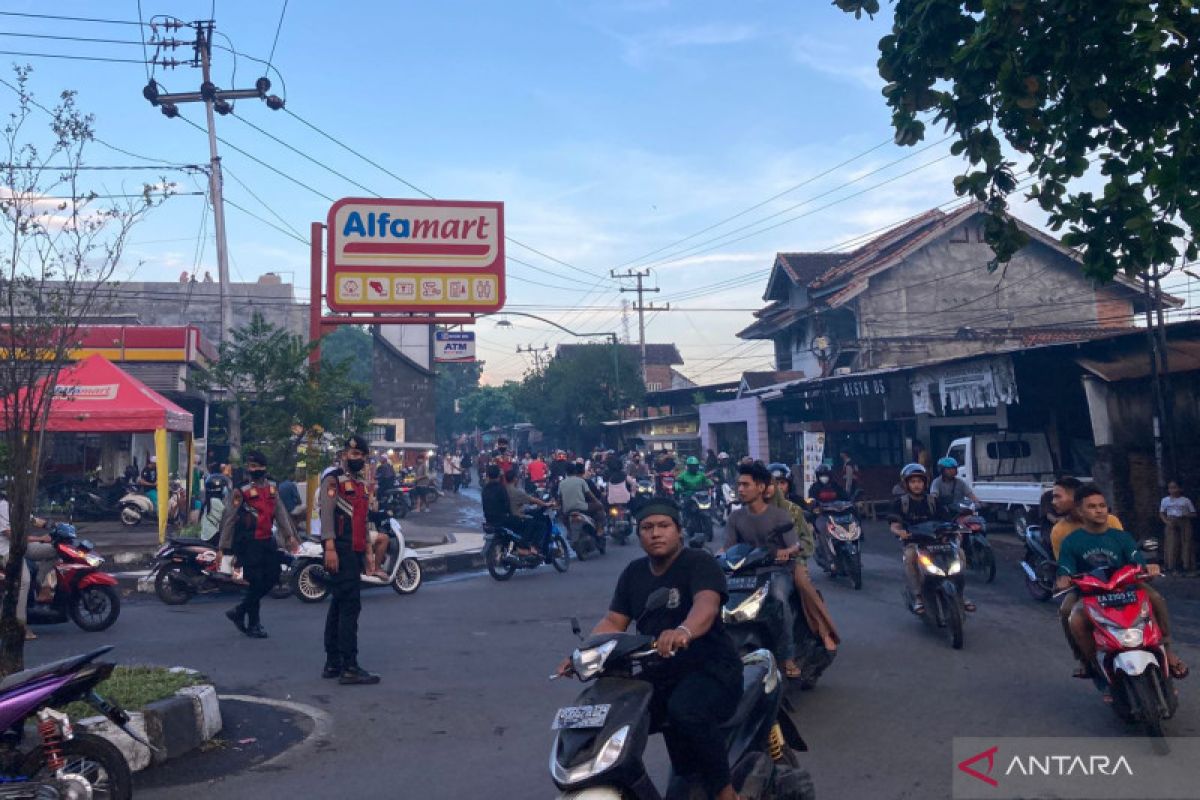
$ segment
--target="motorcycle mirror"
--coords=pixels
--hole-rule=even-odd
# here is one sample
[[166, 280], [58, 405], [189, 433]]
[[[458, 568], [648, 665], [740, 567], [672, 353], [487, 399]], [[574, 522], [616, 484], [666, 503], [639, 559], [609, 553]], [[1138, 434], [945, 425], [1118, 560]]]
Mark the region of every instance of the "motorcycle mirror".
[[583, 638], [582, 629], [577, 617], [572, 617], [570, 621], [573, 634], [578, 638], [582, 640]]
[[670, 595], [671, 590], [665, 587], [661, 587], [650, 594], [647, 599], [643, 614], [663, 608], [667, 605]]

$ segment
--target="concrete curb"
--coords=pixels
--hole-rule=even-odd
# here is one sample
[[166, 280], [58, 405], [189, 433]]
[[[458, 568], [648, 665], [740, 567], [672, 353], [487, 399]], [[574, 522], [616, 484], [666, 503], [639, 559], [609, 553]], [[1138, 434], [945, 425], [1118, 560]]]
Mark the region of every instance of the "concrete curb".
[[124, 756], [132, 772], [137, 772], [181, 756], [199, 747], [216, 736], [222, 727], [219, 699], [213, 685], [202, 684], [181, 689], [173, 696], [147, 705], [141, 712], [130, 712], [130, 728], [151, 744], [153, 750], [133, 739], [107, 719], [100, 716], [90, 717], [79, 721], [76, 726], [82, 731], [102, 737], [112, 743]]

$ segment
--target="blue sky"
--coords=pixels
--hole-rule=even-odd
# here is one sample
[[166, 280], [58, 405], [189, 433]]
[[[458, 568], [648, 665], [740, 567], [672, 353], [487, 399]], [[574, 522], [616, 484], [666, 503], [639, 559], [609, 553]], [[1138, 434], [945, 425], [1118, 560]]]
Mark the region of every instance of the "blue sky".
[[[633, 263], [654, 266], [659, 301], [701, 286], [766, 270], [778, 250], [825, 249], [954, 198], [949, 182], [960, 166], [942, 144], [919, 154], [886, 143], [891, 133], [874, 66], [877, 40], [890, 26], [890, 17], [856, 20], [823, 1], [612, 0], [407, 3], [290, 1], [273, 60], [286, 82], [287, 108], [414, 184], [441, 198], [503, 200], [510, 235], [573, 268], [510, 244], [509, 254], [551, 273], [509, 263], [509, 307], [549, 317], [575, 330], [624, 332], [619, 293], [607, 270], [682, 239], [882, 144], [857, 160], [702, 235]], [[61, 87], [77, 88], [82, 106], [96, 113], [98, 136], [134, 152], [183, 163], [207, 160], [206, 137], [180, 120], [168, 120], [141, 98], [144, 65], [1, 57], [35, 64], [33, 87], [45, 102]], [[681, 310], [651, 315], [648, 339], [678, 343], [687, 362], [682, 371], [699, 382], [729, 379], [742, 370], [769, 367], [769, 347], [743, 344], [733, 337], [760, 304], [765, 279], [673, 302]], [[203, 198], [173, 197], [136, 230], [125, 262], [138, 279], [172, 280], [195, 264]], [[274, 213], [305, 235], [310, 221], [324, 219], [330, 203], [224, 146], [228, 199], [278, 224]], [[383, 196], [410, 197], [413, 193], [393, 178], [331, 144], [296, 119], [253, 100], [238, 102], [236, 114]], [[285, 273], [307, 292], [308, 252], [303, 244], [230, 207], [227, 213], [234, 279], [252, 280], [267, 270]], [[296, 155], [234, 118], [218, 118], [219, 135], [330, 198], [361, 195], [364, 191]], [[514, 318], [511, 330], [485, 320], [476, 326], [488, 382], [519, 377], [529, 362], [514, 347], [565, 341], [564, 335], [533, 321]], [[283, 0], [215, 1], [215, 19], [236, 50], [261, 58], [269, 53]], [[137, 27], [0, 17], [0, 31], [135, 40]], [[0, 49], [140, 58], [140, 46], [1, 37]], [[6, 3], [7, 10], [138, 20], [137, 1], [42, 3]], [[168, 14], [187, 20], [209, 16], [210, 2], [142, 0], [143, 15]], [[181, 68], [154, 75], [168, 92], [195, 90], [199, 71]], [[217, 50], [214, 73], [218, 86], [229, 87], [233, 55]], [[251, 85], [263, 67], [243, 57], [237, 61], [237, 86]], [[138, 163], [96, 145], [88, 158], [94, 164]], [[139, 176], [109, 173], [97, 189], [136, 185]], [[199, 257], [200, 271], [217, 269], [210, 240]], [[757, 227], [705, 244], [710, 238], [775, 214]], [[202, 125], [203, 109], [193, 104], [183, 114]], [[180, 189], [204, 188], [185, 177]], [[636, 315], [629, 314], [628, 329], [636, 337]], [[767, 232], [758, 229], [804, 214]], [[247, 184], [271, 212], [234, 179]]]

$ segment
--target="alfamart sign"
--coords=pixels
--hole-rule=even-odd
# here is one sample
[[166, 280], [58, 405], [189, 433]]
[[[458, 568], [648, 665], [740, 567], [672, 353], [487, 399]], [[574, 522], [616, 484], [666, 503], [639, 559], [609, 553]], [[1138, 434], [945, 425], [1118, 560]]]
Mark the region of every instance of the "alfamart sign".
[[503, 203], [484, 201], [451, 201], [348, 198], [335, 202], [327, 216], [328, 254], [327, 305], [336, 312], [487, 312], [501, 309], [505, 298]]

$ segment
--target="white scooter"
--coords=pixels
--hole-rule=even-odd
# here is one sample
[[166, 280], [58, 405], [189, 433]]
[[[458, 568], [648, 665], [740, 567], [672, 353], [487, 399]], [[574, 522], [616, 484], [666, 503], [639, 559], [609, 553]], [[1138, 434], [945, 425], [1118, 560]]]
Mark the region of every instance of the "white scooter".
[[[388, 584], [399, 594], [404, 595], [414, 593], [422, 584], [422, 569], [415, 551], [406, 546], [400, 523], [392, 516], [380, 525], [379, 530], [390, 538], [386, 558], [379, 568], [388, 575], [387, 579], [366, 575], [360, 576], [361, 583], [367, 586], [380, 586]], [[328, 579], [324, 564], [324, 551], [320, 537], [309, 537], [304, 540], [294, 558], [291, 570], [292, 591], [302, 602], [315, 603], [323, 601], [329, 593]]]
[[[125, 494], [118, 503], [121, 522], [125, 525], [131, 527], [138, 525], [145, 519], [156, 519], [156, 511], [153, 501], [134, 483], [130, 483]], [[181, 526], [186, 519], [183, 486], [179, 479], [173, 476], [169, 484], [168, 513], [168, 523]]]

